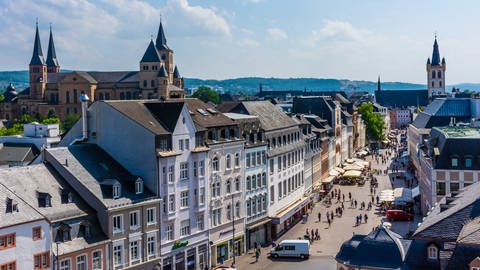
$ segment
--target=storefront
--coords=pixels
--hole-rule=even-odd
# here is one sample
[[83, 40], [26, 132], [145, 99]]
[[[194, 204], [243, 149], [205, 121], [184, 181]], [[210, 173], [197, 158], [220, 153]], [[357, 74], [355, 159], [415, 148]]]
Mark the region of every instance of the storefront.
[[216, 265], [220, 265], [224, 264], [227, 260], [233, 259], [233, 253], [236, 256], [241, 256], [244, 252], [244, 234], [235, 237], [235, 241], [233, 243], [231, 238], [218, 243], [212, 243], [211, 248], [211, 260], [212, 266]]
[[202, 270], [205, 268], [208, 256], [208, 244], [206, 243], [196, 246], [189, 246], [187, 241], [173, 243], [171, 248], [171, 252], [163, 256], [162, 265], [162, 270]]
[[247, 250], [250, 249], [254, 248], [255, 241], [259, 245], [264, 246], [271, 242], [269, 230], [270, 226], [270, 220], [269, 218], [265, 218], [251, 224], [247, 224], [246, 231], [246, 246]]
[[302, 218], [313, 205], [313, 201], [314, 195], [309, 195], [311, 196], [304, 197], [296, 202], [290, 206], [277, 212], [276, 216], [272, 218], [271, 227], [272, 232], [271, 233], [274, 240], [283, 234], [294, 225], [299, 222]]

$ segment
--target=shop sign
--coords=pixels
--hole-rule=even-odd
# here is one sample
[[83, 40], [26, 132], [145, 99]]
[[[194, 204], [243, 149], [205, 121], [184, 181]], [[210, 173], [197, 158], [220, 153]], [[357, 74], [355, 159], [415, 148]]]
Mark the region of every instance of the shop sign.
[[229, 230], [220, 232], [220, 234], [218, 235], [222, 236], [223, 235], [232, 233], [233, 230], [231, 229]]
[[174, 250], [188, 245], [189, 242], [187, 241], [176, 241], [172, 247], [172, 250]]

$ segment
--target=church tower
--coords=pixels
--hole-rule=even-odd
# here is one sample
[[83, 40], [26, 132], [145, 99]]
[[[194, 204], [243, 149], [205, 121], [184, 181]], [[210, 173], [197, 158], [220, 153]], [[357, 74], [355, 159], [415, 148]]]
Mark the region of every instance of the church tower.
[[60, 66], [58, 60], [56, 56], [55, 46], [54, 44], [52, 30], [51, 25], [50, 27], [50, 32], [48, 48], [46, 63], [48, 73], [59, 73], [60, 71]]
[[173, 59], [173, 50], [172, 50], [167, 46], [167, 42], [163, 28], [162, 22], [160, 20], [160, 23], [156, 41], [156, 47], [161, 60], [164, 64], [168, 75], [169, 81], [171, 84], [173, 81], [173, 74], [174, 70]]
[[445, 95], [445, 75], [446, 65], [445, 58], [440, 59], [440, 55], [436, 35], [433, 47], [432, 59], [428, 58], [426, 66], [427, 74], [427, 86], [429, 98], [431, 99], [438, 95]]
[[47, 67], [43, 55], [39, 34], [38, 25], [38, 21], [36, 24], [36, 32], [35, 36], [33, 54], [29, 66], [30, 93], [29, 94], [31, 99], [39, 100], [43, 99], [47, 80]]

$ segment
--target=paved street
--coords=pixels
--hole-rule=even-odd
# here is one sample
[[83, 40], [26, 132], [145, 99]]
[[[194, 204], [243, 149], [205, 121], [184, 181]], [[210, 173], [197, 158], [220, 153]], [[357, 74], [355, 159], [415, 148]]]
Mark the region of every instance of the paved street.
[[[345, 209], [342, 217], [335, 216], [332, 224], [329, 228], [326, 218], [326, 212], [335, 212], [335, 209], [342, 204], [335, 204], [336, 200], [332, 200], [332, 206], [327, 207], [320, 202], [316, 204], [306, 223], [299, 222], [277, 241], [277, 243], [284, 239], [296, 239], [304, 235], [306, 229], [319, 229], [321, 240], [314, 241], [311, 247], [311, 257], [308, 261], [294, 260], [275, 260], [268, 258], [269, 247], [263, 248], [260, 257], [259, 262], [255, 263], [255, 259], [252, 253], [237, 258], [237, 264], [239, 269], [247, 269], [251, 270], [262, 269], [292, 269], [296, 265], [301, 263], [301, 269], [336, 269], [336, 263], [334, 258], [342, 243], [350, 238], [354, 234], [368, 234], [374, 227], [379, 225], [384, 217], [378, 214], [374, 207], [371, 211], [360, 210], [360, 203], [364, 201], [367, 204], [370, 199], [370, 185], [368, 181], [364, 186], [343, 186], [335, 185], [334, 189], [340, 188], [342, 194], [345, 194]], [[407, 234], [409, 227], [413, 229], [413, 223], [405, 222], [392, 222], [392, 229], [403, 235]], [[388, 176], [384, 174], [376, 175], [378, 182], [378, 187], [377, 192], [386, 189], [391, 189], [392, 185]], [[360, 226], [355, 226], [355, 217], [360, 214], [368, 214], [368, 223], [363, 222]], [[385, 164], [378, 164], [369, 156], [366, 160], [371, 162], [372, 169], [384, 170], [388, 166]], [[358, 208], [350, 207], [350, 202], [348, 199], [348, 192], [351, 192], [353, 199], [358, 201]], [[404, 186], [403, 180], [397, 180], [394, 184], [395, 187]], [[319, 212], [322, 214], [322, 219], [319, 223], [317, 216]], [[388, 164], [392, 161], [389, 159]]]

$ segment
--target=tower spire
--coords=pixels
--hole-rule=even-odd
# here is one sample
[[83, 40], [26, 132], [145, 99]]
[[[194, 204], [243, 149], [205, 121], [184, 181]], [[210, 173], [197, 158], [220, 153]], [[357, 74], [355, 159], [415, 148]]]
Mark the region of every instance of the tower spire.
[[45, 61], [44, 59], [39, 36], [38, 23], [38, 18], [36, 21], [36, 32], [35, 36], [34, 47], [32, 57], [30, 63], [30, 65], [45, 65]]
[[381, 87], [380, 74], [378, 77], [377, 87], [377, 91], [381, 91]]
[[439, 65], [440, 63], [440, 58], [439, 49], [437, 41], [437, 35], [435, 32], [435, 38], [433, 48], [432, 59], [431, 64], [434, 65]]
[[55, 47], [53, 39], [52, 28], [51, 23], [50, 26], [50, 32], [48, 48], [46, 63], [49, 68], [54, 68], [59, 67], [59, 64], [56, 55]]
[[160, 23], [158, 32], [156, 40], [156, 48], [160, 50], [164, 49], [169, 50], [169, 46], [168, 48], [167, 43], [165, 36], [162, 23], [161, 16], [160, 18]]

